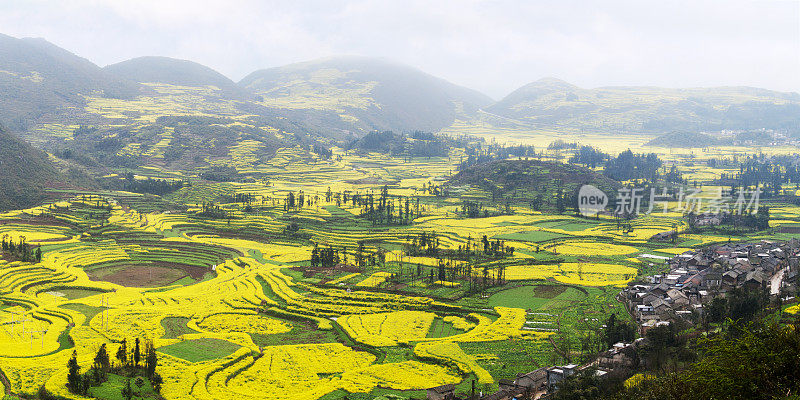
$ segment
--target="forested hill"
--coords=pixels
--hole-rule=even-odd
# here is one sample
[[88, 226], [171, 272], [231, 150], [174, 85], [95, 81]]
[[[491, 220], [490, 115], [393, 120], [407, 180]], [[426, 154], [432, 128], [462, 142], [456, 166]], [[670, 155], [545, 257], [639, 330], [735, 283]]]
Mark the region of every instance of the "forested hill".
[[537, 126], [562, 127], [615, 131], [668, 133], [674, 131], [710, 131], [726, 129], [740, 130], [755, 129], [785, 129], [800, 134], [800, 94], [779, 92], [749, 87], [721, 87], [676, 89], [653, 87], [603, 87], [592, 89], [585, 89], [554, 78], [545, 78], [521, 87], [487, 109], [491, 113]]
[[44, 199], [44, 187], [61, 179], [61, 176], [44, 152], [35, 149], [20, 139], [7, 132], [0, 126], [0, 189], [0, 211], [30, 207], [36, 204]]
[[462, 170], [450, 179], [449, 186], [467, 185], [493, 193], [495, 197], [509, 197], [531, 199], [541, 196], [545, 203], [554, 202], [559, 191], [569, 198], [582, 184], [592, 184], [606, 193], [611, 193], [620, 186], [618, 182], [588, 168], [555, 162], [532, 160], [503, 160], [479, 164], [468, 167]]

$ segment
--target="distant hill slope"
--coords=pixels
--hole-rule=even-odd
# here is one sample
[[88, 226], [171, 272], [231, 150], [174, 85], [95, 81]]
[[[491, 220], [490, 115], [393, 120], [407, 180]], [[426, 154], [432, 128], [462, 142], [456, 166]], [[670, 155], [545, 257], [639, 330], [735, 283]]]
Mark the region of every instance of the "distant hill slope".
[[0, 211], [12, 209], [26, 208], [35, 205], [44, 199], [44, 188], [50, 183], [60, 180], [61, 175], [48, 159], [46, 154], [33, 148], [22, 140], [5, 131], [0, 126], [0, 179]]
[[417, 130], [436, 131], [451, 124], [458, 113], [472, 112], [491, 103], [491, 99], [479, 92], [456, 85], [413, 68], [383, 60], [361, 57], [334, 57], [256, 71], [238, 83], [261, 96], [263, 105], [276, 108], [333, 110], [361, 131], [382, 130], [404, 131]]
[[101, 92], [103, 96], [118, 98], [131, 97], [137, 93], [138, 85], [111, 75], [87, 60], [77, 56], [42, 39], [23, 38], [19, 39], [0, 34], [0, 114], [0, 120], [8, 129], [21, 131], [26, 129], [30, 121], [71, 107], [82, 106], [85, 102], [81, 95], [93, 92]]
[[721, 143], [717, 139], [707, 134], [688, 132], [672, 132], [667, 134], [661, 135], [653, 139], [645, 144], [649, 146], [666, 147], [691, 148], [701, 148]]
[[800, 94], [779, 92], [747, 87], [728, 87], [673, 89], [653, 87], [604, 87], [593, 89], [584, 89], [554, 78], [546, 78], [521, 87], [487, 109], [488, 112], [522, 121], [538, 126], [567, 126], [578, 128], [612, 131], [647, 132], [661, 133], [682, 130], [696, 131], [701, 130], [742, 129], [790, 129], [800, 133]]
[[500, 195], [531, 200], [541, 194], [545, 203], [553, 204], [559, 185], [565, 195], [570, 196], [583, 184], [591, 184], [610, 195], [619, 187], [619, 183], [592, 170], [584, 167], [556, 162], [533, 160], [501, 160], [472, 166], [460, 171], [449, 180], [448, 185], [453, 186], [467, 185]]
[[174, 85], [198, 87], [203, 86], [213, 86], [232, 93], [242, 92], [234, 82], [220, 73], [210, 68], [195, 62], [166, 57], [146, 56], [132, 59], [107, 66], [102, 68], [107, 72], [122, 79], [143, 83], [157, 82]]

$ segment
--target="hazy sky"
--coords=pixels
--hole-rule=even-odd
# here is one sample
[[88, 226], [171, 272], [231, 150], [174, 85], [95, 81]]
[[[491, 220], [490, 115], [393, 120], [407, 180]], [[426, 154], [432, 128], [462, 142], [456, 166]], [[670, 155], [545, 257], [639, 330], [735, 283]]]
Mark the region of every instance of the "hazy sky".
[[338, 54], [352, 54], [390, 58], [498, 98], [526, 83], [549, 75], [586, 87], [613, 85], [654, 85], [674, 87], [730, 85], [747, 85], [785, 91], [800, 91], [800, 0], [787, 1], [689, 0], [578, 1], [426, 0], [280, 1], [228, 0], [222, 1], [124, 0], [0, 0], [0, 34], [42, 37], [102, 66], [142, 55], [160, 55], [193, 60], [211, 67], [237, 81], [254, 70]]

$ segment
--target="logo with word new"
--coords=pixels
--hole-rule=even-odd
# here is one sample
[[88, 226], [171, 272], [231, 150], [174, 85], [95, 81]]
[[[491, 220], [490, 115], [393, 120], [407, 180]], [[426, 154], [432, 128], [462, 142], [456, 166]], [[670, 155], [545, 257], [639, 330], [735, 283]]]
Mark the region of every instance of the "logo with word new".
[[580, 213], [584, 216], [594, 216], [605, 209], [608, 204], [608, 197], [604, 192], [592, 185], [585, 184], [581, 186], [578, 193], [578, 208]]

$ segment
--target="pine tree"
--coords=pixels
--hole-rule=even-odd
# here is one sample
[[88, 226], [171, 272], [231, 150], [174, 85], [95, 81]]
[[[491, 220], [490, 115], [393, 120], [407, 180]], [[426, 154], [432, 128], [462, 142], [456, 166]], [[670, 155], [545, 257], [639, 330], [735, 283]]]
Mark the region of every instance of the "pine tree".
[[80, 371], [80, 367], [77, 361], [77, 353], [74, 349], [72, 355], [68, 362], [68, 387], [71, 392], [76, 393], [80, 393], [82, 389]]
[[137, 369], [141, 360], [140, 343], [140, 339], [136, 337], [135, 341], [135, 345], [133, 357], [134, 361], [134, 365]]
[[157, 364], [157, 356], [156, 351], [154, 345], [152, 341], [147, 341], [146, 346], [145, 369], [145, 373], [148, 378], [153, 378]]
[[106, 349], [106, 345], [104, 342], [100, 347], [94, 359], [94, 367], [102, 372], [107, 372], [110, 367], [110, 363], [109, 356]]
[[127, 344], [126, 339], [123, 339], [120, 346], [117, 351], [116, 356], [117, 360], [121, 363], [119, 364], [124, 367], [127, 362]]

